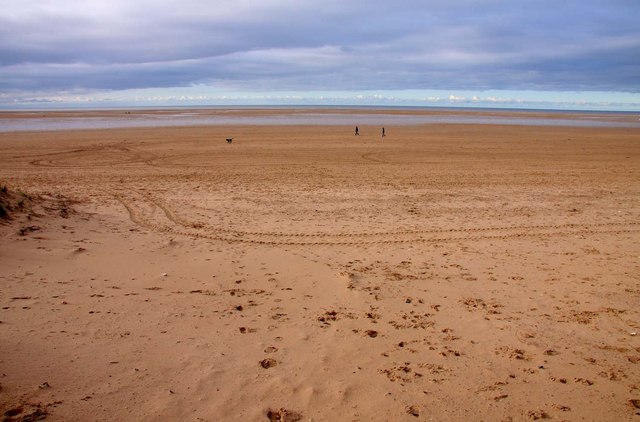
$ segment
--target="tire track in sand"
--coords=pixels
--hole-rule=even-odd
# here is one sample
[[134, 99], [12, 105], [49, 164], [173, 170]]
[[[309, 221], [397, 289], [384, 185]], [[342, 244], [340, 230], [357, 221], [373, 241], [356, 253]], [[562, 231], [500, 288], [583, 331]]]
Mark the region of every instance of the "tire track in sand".
[[468, 241], [501, 240], [520, 238], [543, 238], [558, 236], [636, 233], [640, 231], [640, 223], [631, 222], [611, 223], [577, 224], [572, 223], [551, 225], [523, 225], [492, 227], [478, 227], [388, 231], [325, 233], [321, 232], [305, 233], [300, 232], [246, 231], [217, 227], [205, 223], [189, 221], [149, 194], [139, 194], [140, 199], [116, 195], [114, 196], [126, 209], [132, 222], [151, 231], [196, 238], [235, 243], [246, 243], [272, 245], [325, 246], [333, 245], [360, 246], [379, 244], [425, 243], [439, 243]]

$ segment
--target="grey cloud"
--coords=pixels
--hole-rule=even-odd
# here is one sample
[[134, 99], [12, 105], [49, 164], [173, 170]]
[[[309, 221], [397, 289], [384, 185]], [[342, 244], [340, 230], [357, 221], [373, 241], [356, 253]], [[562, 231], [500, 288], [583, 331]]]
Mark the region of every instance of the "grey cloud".
[[14, 12], [8, 2], [0, 13], [0, 90], [4, 92], [36, 90], [102, 89], [113, 90], [210, 84], [247, 89], [499, 89], [640, 91], [640, 32], [636, 21], [640, 13], [640, 4], [634, 1], [574, 0], [564, 2], [552, 1], [390, 1], [376, 2], [331, 0], [299, 2], [280, 0], [257, 2], [242, 0], [209, 2], [192, 0], [162, 2], [142, 1], [117, 1], [100, 3], [102, 9], [92, 11], [90, 5], [75, 11], [70, 2], [57, 0], [54, 8], [38, 9], [37, 3]]

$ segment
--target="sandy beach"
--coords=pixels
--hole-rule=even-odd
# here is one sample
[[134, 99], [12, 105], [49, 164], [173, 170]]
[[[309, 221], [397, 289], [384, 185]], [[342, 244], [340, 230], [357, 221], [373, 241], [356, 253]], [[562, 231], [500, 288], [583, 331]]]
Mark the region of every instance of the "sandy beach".
[[352, 125], [232, 125], [128, 128], [0, 133], [0, 203], [6, 212], [0, 220], [0, 409], [5, 420], [98, 421], [242, 421], [585, 420], [636, 420], [640, 419], [640, 181], [640, 129], [632, 127], [589, 127], [447, 124], [387, 126], [384, 139], [379, 126], [363, 124], [355, 137]]

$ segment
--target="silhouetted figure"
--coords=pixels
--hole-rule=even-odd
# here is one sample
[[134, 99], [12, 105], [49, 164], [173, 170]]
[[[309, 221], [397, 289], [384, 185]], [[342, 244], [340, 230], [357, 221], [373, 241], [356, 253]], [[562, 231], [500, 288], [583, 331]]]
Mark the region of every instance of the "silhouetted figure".
[[355, 135], [359, 135], [359, 130], [357, 126], [355, 128]]
[[226, 138], [227, 143], [230, 143], [228, 144], [232, 143], [233, 139], [234, 138]]
[[382, 131], [382, 137], [385, 137], [386, 136], [385, 132], [385, 128], [383, 126]]

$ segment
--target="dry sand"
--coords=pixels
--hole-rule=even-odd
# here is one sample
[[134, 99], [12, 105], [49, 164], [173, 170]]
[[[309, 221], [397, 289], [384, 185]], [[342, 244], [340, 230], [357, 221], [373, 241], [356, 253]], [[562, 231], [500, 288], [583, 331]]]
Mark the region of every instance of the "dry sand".
[[640, 152], [639, 129], [448, 125], [386, 127], [388, 136], [382, 139], [378, 128], [362, 126], [357, 138], [347, 126], [192, 127], [0, 134], [0, 182], [9, 189], [0, 195], [11, 217], [0, 224], [0, 408], [6, 420], [99, 421], [269, 421], [531, 420], [638, 420], [640, 408]]

